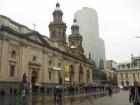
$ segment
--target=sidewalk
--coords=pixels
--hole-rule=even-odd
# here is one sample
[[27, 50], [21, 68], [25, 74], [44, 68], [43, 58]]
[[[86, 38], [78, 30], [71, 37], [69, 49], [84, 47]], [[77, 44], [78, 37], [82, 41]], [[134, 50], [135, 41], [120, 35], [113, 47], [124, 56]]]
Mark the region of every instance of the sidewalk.
[[95, 101], [94, 105], [133, 105], [133, 103], [129, 103], [129, 99], [128, 96], [129, 98], [128, 94], [129, 96], [129, 91], [121, 91], [118, 93], [114, 94], [111, 96], [107, 96], [95, 99]]

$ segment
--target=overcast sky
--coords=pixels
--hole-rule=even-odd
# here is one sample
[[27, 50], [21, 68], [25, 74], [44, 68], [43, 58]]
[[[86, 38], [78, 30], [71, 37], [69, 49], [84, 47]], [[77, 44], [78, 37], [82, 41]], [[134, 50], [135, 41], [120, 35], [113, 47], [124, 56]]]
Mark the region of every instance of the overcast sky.
[[[140, 36], [140, 0], [58, 0], [59, 4], [60, 2], [60, 7], [63, 12], [63, 19], [66, 23], [68, 27], [67, 28], [67, 35], [71, 34], [70, 33], [70, 28], [73, 20], [74, 14], [77, 10], [81, 9], [84, 7], [88, 7], [93, 8], [97, 11], [98, 15], [99, 27], [99, 33], [101, 38], [104, 39], [105, 43], [106, 55], [106, 59], [110, 59], [116, 61], [117, 63], [127, 61], [129, 61], [132, 53], [135, 56], [140, 56], [140, 39], [136, 38], [136, 36]], [[54, 11], [57, 0], [0, 0], [0, 14], [7, 16], [15, 21], [25, 25], [32, 29], [33, 29], [33, 23], [37, 24], [36, 29], [36, 30], [40, 32], [41, 34], [49, 36], [49, 32], [48, 27], [49, 24], [52, 19], [52, 12]]]

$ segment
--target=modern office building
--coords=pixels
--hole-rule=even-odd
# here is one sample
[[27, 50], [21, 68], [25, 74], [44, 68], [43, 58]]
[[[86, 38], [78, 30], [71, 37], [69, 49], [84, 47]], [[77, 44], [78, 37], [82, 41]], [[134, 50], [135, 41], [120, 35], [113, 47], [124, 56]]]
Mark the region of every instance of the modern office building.
[[[100, 57], [100, 61], [102, 60], [103, 62], [104, 69], [106, 69], [106, 62], [105, 49], [105, 44], [103, 39], [101, 38], [99, 38], [99, 42], [97, 43], [100, 43], [96, 45], [98, 45], [97, 49], [98, 47], [98, 51], [97, 56]], [[98, 56], [98, 54], [99, 54], [99, 55]], [[99, 63], [100, 63], [100, 62], [99, 62]]]
[[79, 31], [80, 29], [80, 34], [82, 35], [83, 39], [83, 44], [82, 42], [83, 46], [85, 55], [88, 57], [90, 53], [91, 58], [95, 61], [95, 62], [98, 68], [100, 61], [101, 60], [103, 60], [105, 63], [105, 52], [104, 41], [99, 38], [99, 33], [98, 22], [98, 18], [97, 14], [95, 10], [87, 7], [86, 7], [82, 8], [83, 9], [77, 11], [74, 15], [75, 19], [76, 19], [78, 24], [80, 28]]

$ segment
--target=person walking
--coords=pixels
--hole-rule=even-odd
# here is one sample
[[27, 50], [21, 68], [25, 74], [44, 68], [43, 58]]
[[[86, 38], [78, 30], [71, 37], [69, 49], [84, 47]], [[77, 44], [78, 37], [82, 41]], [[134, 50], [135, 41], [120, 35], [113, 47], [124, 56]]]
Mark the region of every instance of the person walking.
[[14, 98], [16, 94], [17, 93], [17, 89], [15, 87], [14, 90]]
[[130, 103], [133, 102], [133, 105], [140, 105], [140, 87], [138, 81], [134, 81], [134, 86], [131, 87], [129, 95], [129, 99]]
[[112, 96], [112, 88], [113, 87], [109, 86], [108, 87], [109, 96]]
[[0, 94], [4, 102], [4, 100], [5, 92], [6, 91], [2, 90], [1, 89]]
[[13, 91], [12, 86], [10, 89], [10, 95], [12, 98]]
[[55, 105], [62, 105], [62, 102], [63, 92], [62, 79], [59, 80], [59, 85], [55, 88], [54, 95], [54, 99]]

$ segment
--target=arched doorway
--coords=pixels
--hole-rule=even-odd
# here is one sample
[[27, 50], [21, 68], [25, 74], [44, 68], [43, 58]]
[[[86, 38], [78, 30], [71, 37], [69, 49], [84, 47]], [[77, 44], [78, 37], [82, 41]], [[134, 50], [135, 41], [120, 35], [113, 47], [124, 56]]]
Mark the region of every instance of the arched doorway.
[[32, 71], [31, 76], [31, 81], [32, 87], [32, 91], [37, 91], [37, 89], [38, 85], [37, 87], [38, 81], [38, 75], [37, 71]]
[[79, 85], [81, 86], [83, 83], [83, 74], [84, 74], [82, 65], [80, 63], [79, 70], [79, 74], [78, 72], [79, 76]]
[[37, 72], [36, 71], [32, 71], [31, 78], [31, 83], [34, 84], [37, 82]]
[[87, 70], [87, 84], [91, 83], [90, 82], [90, 72], [91, 71]]
[[69, 74], [71, 75], [69, 75], [70, 77], [69, 76], [70, 80], [70, 85], [74, 85], [74, 69], [73, 65], [70, 65], [69, 69], [70, 68]]

